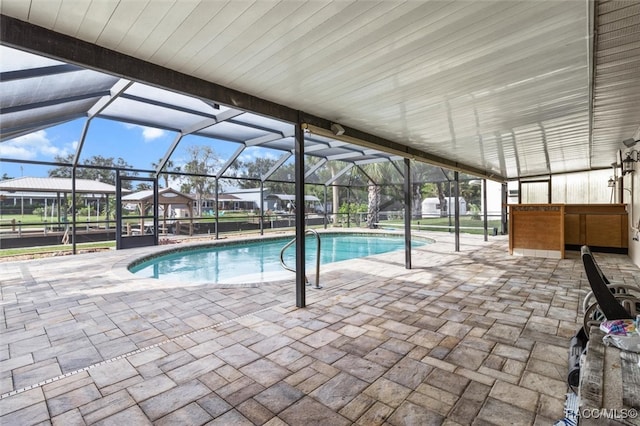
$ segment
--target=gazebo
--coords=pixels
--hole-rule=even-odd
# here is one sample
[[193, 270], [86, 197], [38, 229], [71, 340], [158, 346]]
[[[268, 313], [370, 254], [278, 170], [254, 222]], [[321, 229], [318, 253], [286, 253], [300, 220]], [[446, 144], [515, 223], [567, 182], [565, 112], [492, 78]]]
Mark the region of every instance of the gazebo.
[[[166, 233], [167, 227], [167, 214], [170, 208], [176, 208], [176, 206], [186, 206], [188, 211], [189, 223], [189, 235], [193, 235], [193, 204], [195, 199], [188, 195], [180, 192], [172, 188], [165, 188], [158, 191], [158, 204], [163, 207], [162, 224], [162, 228]], [[142, 216], [153, 204], [153, 190], [144, 190], [121, 197], [123, 204], [135, 204]], [[146, 226], [143, 219], [141, 219], [140, 230], [143, 233]], [[180, 233], [178, 224], [176, 228], [176, 233]]]

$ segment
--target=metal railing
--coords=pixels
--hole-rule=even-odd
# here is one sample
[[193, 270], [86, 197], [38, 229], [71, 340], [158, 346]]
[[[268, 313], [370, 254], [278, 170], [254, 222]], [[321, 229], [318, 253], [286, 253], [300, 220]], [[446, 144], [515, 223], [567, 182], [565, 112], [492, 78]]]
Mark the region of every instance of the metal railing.
[[[320, 259], [321, 241], [319, 235], [315, 230], [311, 229], [307, 229], [304, 234], [311, 234], [315, 236], [317, 242], [316, 257], [316, 272], [315, 289], [319, 289], [323, 288], [319, 285], [320, 265]], [[280, 259], [281, 265], [284, 269], [295, 273], [296, 270], [286, 265], [284, 261], [284, 253], [286, 250], [288, 248], [296, 242], [295, 238], [285, 244], [280, 253]], [[309, 285], [309, 281], [305, 273], [305, 284]]]

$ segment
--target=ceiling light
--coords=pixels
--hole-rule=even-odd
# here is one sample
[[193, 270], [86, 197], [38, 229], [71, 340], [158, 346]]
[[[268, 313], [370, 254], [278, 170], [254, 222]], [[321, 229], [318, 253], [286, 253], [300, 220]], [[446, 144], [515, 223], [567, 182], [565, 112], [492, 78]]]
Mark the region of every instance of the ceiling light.
[[626, 153], [626, 158], [622, 162], [622, 171], [623, 175], [633, 172], [635, 168], [635, 163], [639, 161], [639, 154], [637, 150], [632, 150]]

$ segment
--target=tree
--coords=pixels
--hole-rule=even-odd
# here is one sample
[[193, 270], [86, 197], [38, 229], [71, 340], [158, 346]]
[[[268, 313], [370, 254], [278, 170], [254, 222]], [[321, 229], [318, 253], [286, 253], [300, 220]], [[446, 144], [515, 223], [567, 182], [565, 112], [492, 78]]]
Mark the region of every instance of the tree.
[[389, 161], [385, 162], [379, 162], [366, 165], [364, 170], [367, 176], [368, 204], [367, 226], [374, 229], [379, 221], [379, 214], [381, 206], [381, 199], [382, 189], [380, 184], [392, 182], [393, 166]]
[[136, 186], [135, 190], [138, 191], [152, 190], [152, 185], [148, 182], [139, 182]]
[[[169, 159], [165, 164], [162, 170], [165, 170], [159, 174], [159, 178], [164, 180], [164, 188], [169, 188], [170, 176], [167, 170], [180, 171], [180, 167], [175, 167], [173, 161]], [[157, 162], [152, 162], [151, 166], [156, 171], [162, 160], [160, 158]], [[151, 177], [155, 177], [155, 173], [150, 173]]]
[[[291, 187], [294, 182], [295, 163], [281, 165], [274, 173], [273, 175], [268, 177], [266, 181], [271, 192], [276, 193], [290, 194], [292, 191]], [[241, 166], [244, 170], [242, 174], [244, 178], [260, 179], [270, 171], [277, 162], [277, 160], [264, 157], [257, 157], [254, 161], [241, 163]], [[239, 181], [239, 186], [246, 189], [251, 188], [258, 188], [260, 184], [259, 180], [250, 180], [244, 179]]]
[[[116, 159], [113, 157], [104, 157], [97, 155], [90, 158], [84, 163], [76, 168], [76, 178], [81, 179], [94, 180], [116, 186], [116, 168], [120, 169], [120, 176], [138, 176], [137, 172], [125, 170], [133, 167], [120, 157]], [[59, 163], [66, 163], [70, 165], [66, 166], [61, 166], [49, 169], [48, 174], [49, 177], [72, 178], [72, 165], [74, 154], [70, 154], [66, 156], [56, 156], [55, 161]], [[132, 189], [132, 184], [128, 181], [123, 181], [123, 187], [127, 189]], [[84, 166], [92, 166], [90, 167], [82, 167]]]
[[215, 191], [215, 182], [208, 177], [213, 175], [220, 162], [218, 157], [214, 150], [210, 146], [204, 145], [196, 145], [188, 147], [188, 160], [182, 169], [189, 174], [185, 176], [185, 181], [181, 187], [181, 191], [188, 193], [195, 192], [197, 201], [197, 214], [201, 216], [202, 210], [202, 200], [207, 195]]
[[[267, 158], [259, 157], [251, 162], [247, 162], [243, 163], [244, 172], [242, 173], [242, 177], [247, 178], [260, 178], [270, 170], [277, 161], [273, 159]], [[259, 182], [252, 180], [242, 180], [240, 186], [243, 188], [254, 188], [259, 187]]]
[[0, 181], [8, 180], [13, 179], [13, 178], [6, 173], [3, 173], [2, 177], [0, 177]]

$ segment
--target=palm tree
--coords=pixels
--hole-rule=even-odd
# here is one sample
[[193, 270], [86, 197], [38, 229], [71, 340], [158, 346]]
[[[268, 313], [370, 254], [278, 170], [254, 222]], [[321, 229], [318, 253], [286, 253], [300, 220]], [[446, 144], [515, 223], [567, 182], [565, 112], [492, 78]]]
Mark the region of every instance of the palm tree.
[[394, 172], [394, 166], [389, 162], [379, 162], [363, 166], [363, 170], [366, 175], [368, 192], [368, 204], [367, 227], [374, 228], [379, 221], [379, 215], [381, 204], [381, 183], [391, 183]]
[[[159, 177], [163, 179], [165, 184], [163, 188], [169, 188], [169, 183], [170, 177], [167, 171], [168, 170], [180, 171], [180, 167], [175, 167], [173, 161], [169, 159], [165, 164], [163, 168], [164, 172], [159, 173]], [[152, 168], [157, 170], [158, 166], [162, 163], [162, 159], [160, 159], [156, 162], [152, 162]], [[155, 174], [153, 173], [150, 175], [155, 176]]]

